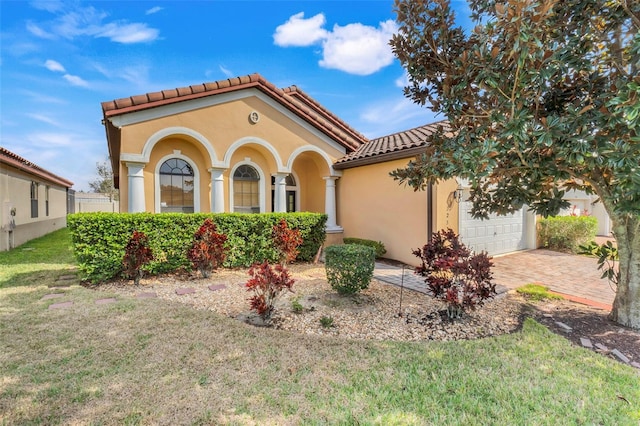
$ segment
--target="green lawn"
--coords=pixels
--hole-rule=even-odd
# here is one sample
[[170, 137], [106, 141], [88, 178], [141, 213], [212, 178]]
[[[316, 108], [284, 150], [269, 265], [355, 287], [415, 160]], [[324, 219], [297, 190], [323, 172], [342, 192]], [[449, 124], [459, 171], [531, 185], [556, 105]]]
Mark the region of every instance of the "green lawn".
[[[636, 370], [575, 346], [529, 319], [520, 333], [475, 341], [407, 343], [356, 341], [335, 338], [304, 336], [269, 329], [255, 328], [212, 313], [161, 300], [137, 300], [118, 295], [118, 303], [96, 306], [95, 300], [116, 295], [81, 287], [76, 280], [66, 289], [48, 288], [74, 268], [66, 229], [0, 255], [0, 424], [358, 424], [434, 424], [438, 425], [533, 424], [596, 424], [637, 425], [640, 420], [640, 376]], [[50, 303], [74, 301], [71, 308], [48, 310]], [[40, 300], [45, 294], [65, 292], [60, 299]]]

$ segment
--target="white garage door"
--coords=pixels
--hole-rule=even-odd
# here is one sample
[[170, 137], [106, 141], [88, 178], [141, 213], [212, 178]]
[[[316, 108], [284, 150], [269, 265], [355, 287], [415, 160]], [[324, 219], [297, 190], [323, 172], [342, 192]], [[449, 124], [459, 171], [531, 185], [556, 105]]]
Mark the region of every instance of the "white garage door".
[[460, 224], [460, 234], [463, 244], [477, 252], [486, 251], [491, 255], [502, 254], [526, 249], [526, 241], [524, 225], [525, 221], [525, 210], [524, 208], [512, 214], [504, 216], [493, 214], [490, 215], [489, 219], [482, 220], [472, 218], [471, 213], [472, 202], [461, 201], [459, 206]]

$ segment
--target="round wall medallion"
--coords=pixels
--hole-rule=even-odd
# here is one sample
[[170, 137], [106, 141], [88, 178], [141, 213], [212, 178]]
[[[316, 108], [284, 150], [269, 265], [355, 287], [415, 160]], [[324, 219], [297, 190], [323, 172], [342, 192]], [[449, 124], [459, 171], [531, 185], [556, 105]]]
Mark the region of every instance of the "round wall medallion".
[[249, 114], [249, 118], [250, 122], [254, 123], [254, 124], [258, 122], [260, 118], [260, 117], [258, 113], [259, 112], [253, 111]]

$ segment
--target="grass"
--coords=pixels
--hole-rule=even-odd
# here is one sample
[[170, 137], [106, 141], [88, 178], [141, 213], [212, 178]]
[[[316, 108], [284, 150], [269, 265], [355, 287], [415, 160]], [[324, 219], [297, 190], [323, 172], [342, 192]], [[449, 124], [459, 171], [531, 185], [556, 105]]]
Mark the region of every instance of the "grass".
[[[0, 256], [0, 425], [8, 424], [203, 424], [443, 424], [637, 424], [640, 419], [640, 380], [638, 371], [572, 344], [529, 319], [519, 333], [475, 341], [410, 343], [355, 341], [335, 338], [304, 336], [242, 324], [232, 319], [162, 300], [128, 299], [118, 294], [118, 303], [98, 306], [94, 300], [115, 296], [106, 291], [90, 290], [75, 283], [65, 290], [47, 287], [74, 268], [67, 231], [60, 231], [28, 244], [36, 250], [16, 249]], [[48, 304], [64, 300], [74, 301], [72, 308], [49, 311]], [[64, 298], [42, 301], [42, 296], [52, 292], [64, 292]]]
[[550, 300], [559, 300], [563, 298], [560, 295], [550, 292], [548, 287], [538, 284], [530, 283], [516, 289], [518, 293], [531, 300], [537, 301]]

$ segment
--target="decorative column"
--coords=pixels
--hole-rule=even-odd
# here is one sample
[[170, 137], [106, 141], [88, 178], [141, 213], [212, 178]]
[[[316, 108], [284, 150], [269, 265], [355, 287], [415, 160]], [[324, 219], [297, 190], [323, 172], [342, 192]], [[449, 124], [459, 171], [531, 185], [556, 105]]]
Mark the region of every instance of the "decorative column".
[[128, 162], [124, 164], [128, 167], [128, 213], [146, 212], [145, 203], [144, 178], [143, 170], [147, 163]]
[[279, 173], [275, 175], [275, 181], [274, 212], [287, 212], [286, 199], [286, 180], [287, 174]]
[[336, 176], [323, 177], [326, 183], [325, 192], [325, 212], [328, 216], [326, 226], [326, 231], [329, 233], [336, 233], [343, 232], [343, 228], [337, 225], [336, 218], [336, 189], [335, 191], [336, 180], [340, 177]]
[[220, 168], [210, 168], [209, 171], [211, 174], [211, 212], [216, 213], [224, 213], [224, 178], [223, 174], [226, 169]]

